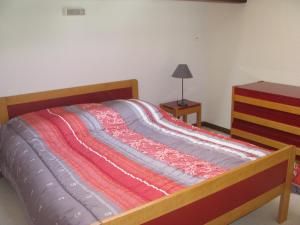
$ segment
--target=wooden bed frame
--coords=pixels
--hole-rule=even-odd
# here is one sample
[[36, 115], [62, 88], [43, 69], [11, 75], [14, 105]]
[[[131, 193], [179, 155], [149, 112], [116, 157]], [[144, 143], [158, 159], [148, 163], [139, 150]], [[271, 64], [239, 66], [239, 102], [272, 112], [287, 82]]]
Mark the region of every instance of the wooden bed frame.
[[[91, 225], [173, 225], [228, 224], [256, 209], [278, 196], [281, 196], [278, 215], [278, 222], [281, 223], [287, 219], [293, 168], [295, 157], [295, 148], [292, 146], [287, 146], [267, 156], [243, 165], [211, 179], [184, 189], [171, 195], [146, 204], [100, 222], [96, 222]], [[137, 80], [121, 81], [56, 90], [6, 97], [0, 97], [0, 122], [5, 123], [8, 119], [23, 113], [54, 106], [68, 105], [77, 103], [101, 101], [119, 98], [138, 98], [138, 84]]]

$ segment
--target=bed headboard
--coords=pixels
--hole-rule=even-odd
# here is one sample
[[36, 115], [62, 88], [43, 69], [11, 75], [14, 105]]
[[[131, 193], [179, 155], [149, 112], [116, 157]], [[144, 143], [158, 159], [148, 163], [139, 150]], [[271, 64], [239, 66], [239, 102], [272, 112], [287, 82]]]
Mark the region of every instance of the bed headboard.
[[17, 95], [16, 96], [0, 97], [0, 124], [7, 122], [11, 118], [15, 117], [22, 114], [47, 108], [52, 107], [59, 106], [63, 106], [75, 104], [108, 101], [106, 100], [123, 99], [138, 98], [138, 81], [134, 79], [128, 80], [97, 84], [53, 90], [41, 92]]

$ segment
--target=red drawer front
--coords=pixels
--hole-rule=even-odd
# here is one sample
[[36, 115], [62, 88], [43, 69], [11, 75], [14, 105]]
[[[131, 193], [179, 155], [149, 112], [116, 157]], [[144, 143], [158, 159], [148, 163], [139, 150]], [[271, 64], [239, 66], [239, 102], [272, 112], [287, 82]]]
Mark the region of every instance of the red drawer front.
[[234, 111], [251, 115], [270, 120], [290, 125], [298, 127], [300, 127], [300, 116], [298, 115], [288, 113], [275, 110], [269, 109], [248, 104], [239, 102], [235, 102], [234, 105]]
[[282, 142], [288, 144], [294, 145], [300, 147], [300, 136], [281, 131], [266, 127], [258, 125], [248, 122], [242, 120], [234, 119], [233, 121], [232, 128], [236, 128], [237, 129], [255, 134], [261, 136]]
[[236, 87], [235, 89], [235, 93], [236, 95], [240, 95], [248, 97], [270, 101], [280, 103], [295, 106], [299, 106], [300, 108], [300, 96], [297, 98], [279, 95], [262, 92]]

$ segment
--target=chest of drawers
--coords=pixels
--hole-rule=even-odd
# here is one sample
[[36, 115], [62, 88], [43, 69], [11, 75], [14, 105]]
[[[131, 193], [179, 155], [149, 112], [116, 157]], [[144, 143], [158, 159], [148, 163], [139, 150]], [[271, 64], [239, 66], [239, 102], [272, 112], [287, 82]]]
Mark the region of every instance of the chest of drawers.
[[232, 118], [231, 135], [236, 138], [248, 141], [261, 146], [273, 149], [279, 149], [289, 144], [297, 146], [297, 159], [300, 160], [300, 87], [261, 81], [244, 85], [234, 86], [232, 94]]

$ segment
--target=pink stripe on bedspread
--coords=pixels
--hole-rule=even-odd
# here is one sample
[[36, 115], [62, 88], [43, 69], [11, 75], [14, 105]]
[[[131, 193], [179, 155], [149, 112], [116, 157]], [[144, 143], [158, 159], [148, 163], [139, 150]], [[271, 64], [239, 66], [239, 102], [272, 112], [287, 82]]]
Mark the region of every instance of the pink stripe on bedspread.
[[149, 170], [130, 160], [106, 145], [100, 142], [93, 137], [79, 118], [75, 114], [66, 112], [61, 108], [56, 108], [39, 113], [45, 118], [52, 122], [60, 131], [72, 149], [76, 150], [91, 162], [93, 162], [96, 167], [120, 185], [131, 190], [139, 196], [147, 201], [156, 199], [169, 193], [172, 193], [182, 188], [182, 186], [170, 180], [163, 176], [156, 174]]
[[141, 204], [147, 202], [144, 200], [135, 194], [135, 193], [119, 184], [108, 175], [102, 171], [98, 169], [95, 163], [87, 158], [82, 154], [74, 149], [65, 138], [55, 124], [49, 120], [44, 118], [41, 113], [37, 114], [38, 113], [32, 114], [33, 113], [22, 116], [22, 119], [28, 123], [37, 132], [44, 142], [54, 154], [64, 160], [64, 161], [72, 170], [76, 172], [79, 177], [89, 185], [98, 191], [104, 194], [121, 208], [125, 210], [135, 207]]
[[[159, 108], [154, 107], [156, 108], [162, 116], [163, 117], [159, 120], [161, 121], [162, 119], [167, 121], [168, 123], [180, 128], [175, 130], [169, 127], [167, 127], [161, 124], [148, 109], [144, 104], [148, 104], [148, 103], [138, 100], [132, 99], [134, 100], [129, 100], [132, 102], [142, 108], [143, 110], [147, 115], [150, 120], [158, 126], [176, 133], [178, 133], [187, 137], [191, 137], [198, 140], [212, 144], [214, 144], [215, 143], [195, 136], [191, 136], [182, 132], [184, 130], [193, 132], [195, 134], [199, 134], [203, 135], [203, 134], [217, 139], [218, 140], [222, 140], [242, 145], [248, 147], [248, 149], [257, 149], [257, 146], [254, 145], [250, 143], [244, 142], [219, 134], [215, 133], [193, 126], [192, 126], [181, 120], [169, 115], [167, 112]], [[241, 148], [232, 147], [226, 147], [235, 152], [240, 152], [244, 154], [249, 157], [257, 158], [257, 155], [250, 152], [243, 151]], [[220, 144], [217, 145], [220, 147], [225, 147], [227, 146], [225, 146], [220, 143]], [[270, 151], [268, 150], [266, 149], [266, 151]]]
[[149, 155], [157, 160], [160, 160], [166, 163], [183, 171], [187, 174], [194, 176], [209, 178], [217, 175], [222, 173], [226, 171], [225, 169], [213, 164], [208, 162], [186, 154], [182, 153], [175, 149], [173, 149], [168, 146], [154, 141], [148, 138], [146, 138], [142, 135], [128, 128], [125, 122], [118, 112], [114, 111], [110, 108], [104, 105], [94, 104], [82, 104], [81, 107], [95, 116], [105, 129], [107, 133], [125, 143], [138, 151], [140, 151], [145, 154]]
[[[84, 147], [86, 151], [90, 152], [94, 151], [91, 160], [95, 160], [94, 156], [98, 158], [101, 155], [107, 159], [102, 162], [108, 164], [100, 168], [111, 176], [115, 176], [116, 179], [124, 185], [129, 187], [133, 186], [138, 193], [146, 199], [150, 200], [154, 198], [162, 196], [167, 191], [160, 189], [163, 187], [167, 187], [168, 191], [172, 192], [178, 190], [178, 184], [173, 183], [171, 187], [169, 187], [171, 181], [166, 179], [165, 177], [156, 177], [153, 172], [137, 164], [108, 146], [101, 142], [100, 142], [90, 135], [84, 124], [72, 113], [66, 113], [61, 109], [57, 108], [50, 111], [66, 120], [62, 124], [60, 119], [54, 121], [68, 139], [71, 144], [78, 144], [77, 138], [84, 143], [79, 146]], [[151, 187], [151, 183], [155, 183], [155, 187]], [[71, 129], [66, 125], [71, 124]], [[72, 129], [77, 135], [72, 134]], [[102, 165], [97, 164], [99, 166], [103, 166]]]

